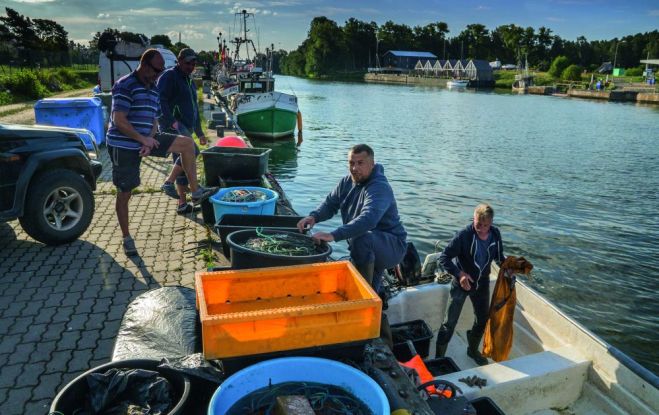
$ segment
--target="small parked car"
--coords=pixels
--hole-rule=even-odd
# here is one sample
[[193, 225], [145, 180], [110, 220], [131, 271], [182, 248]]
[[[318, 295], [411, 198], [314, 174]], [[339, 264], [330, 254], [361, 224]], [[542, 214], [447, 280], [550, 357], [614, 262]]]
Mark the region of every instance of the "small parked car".
[[[58, 245], [76, 240], [90, 225], [95, 210], [94, 191], [96, 187], [96, 182], [102, 171], [102, 164], [97, 158], [98, 150], [94, 138], [88, 130], [46, 126], [31, 126], [0, 124], [0, 222], [6, 222], [18, 219], [24, 230], [33, 238], [48, 245]], [[85, 142], [93, 144], [91, 151], [86, 148]]]

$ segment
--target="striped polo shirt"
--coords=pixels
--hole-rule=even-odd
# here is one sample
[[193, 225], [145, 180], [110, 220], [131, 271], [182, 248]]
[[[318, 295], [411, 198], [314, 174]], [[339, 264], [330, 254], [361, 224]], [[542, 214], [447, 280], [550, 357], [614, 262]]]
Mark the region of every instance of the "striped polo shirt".
[[[112, 112], [122, 112], [127, 113], [127, 119], [137, 132], [144, 136], [149, 136], [153, 127], [154, 120], [161, 115], [159, 97], [158, 91], [154, 84], [150, 88], [142, 84], [134, 70], [133, 72], [119, 79], [114, 85], [112, 89]], [[133, 139], [124, 135], [114, 123], [111, 118], [106, 138], [107, 138], [107, 145], [130, 150], [140, 150], [141, 144]]]

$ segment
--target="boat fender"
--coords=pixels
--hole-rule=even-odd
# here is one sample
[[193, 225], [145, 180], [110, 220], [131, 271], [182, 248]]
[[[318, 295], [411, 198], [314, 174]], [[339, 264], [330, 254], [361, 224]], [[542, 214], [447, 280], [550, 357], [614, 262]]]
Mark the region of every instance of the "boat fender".
[[296, 145], [299, 147], [302, 144], [303, 140], [303, 133], [302, 135], [303, 127], [302, 113], [298, 110], [297, 113], [297, 122], [298, 136]]

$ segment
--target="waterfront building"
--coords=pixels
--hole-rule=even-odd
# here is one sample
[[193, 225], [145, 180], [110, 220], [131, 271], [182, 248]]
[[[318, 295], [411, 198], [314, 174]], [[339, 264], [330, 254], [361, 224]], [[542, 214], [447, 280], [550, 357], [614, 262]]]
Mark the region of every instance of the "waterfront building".
[[383, 56], [383, 66], [386, 67], [397, 68], [405, 72], [414, 70], [419, 60], [437, 59], [437, 56], [429, 52], [409, 51], [402, 51], [388, 50]]

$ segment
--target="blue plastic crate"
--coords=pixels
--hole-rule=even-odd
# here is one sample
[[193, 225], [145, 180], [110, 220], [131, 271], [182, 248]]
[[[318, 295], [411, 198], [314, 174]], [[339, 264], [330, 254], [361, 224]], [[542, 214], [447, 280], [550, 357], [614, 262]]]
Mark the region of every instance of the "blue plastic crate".
[[[209, 200], [213, 206], [216, 225], [221, 220], [223, 215], [231, 213], [232, 214], [272, 215], [274, 214], [277, 201], [279, 197], [278, 193], [272, 190], [260, 187], [241, 186], [243, 187], [230, 187], [221, 189], [214, 195], [209, 198]], [[255, 190], [260, 191], [266, 194], [267, 199], [251, 202], [238, 202], [222, 201], [223, 196], [234, 190]]]
[[[68, 98], [46, 99], [39, 100], [34, 106], [36, 124], [87, 129], [93, 134], [95, 142], [99, 145], [105, 142], [105, 133], [103, 112], [101, 99], [94, 97], [83, 97], [81, 98]], [[84, 143], [90, 151], [93, 147], [91, 143]]]

